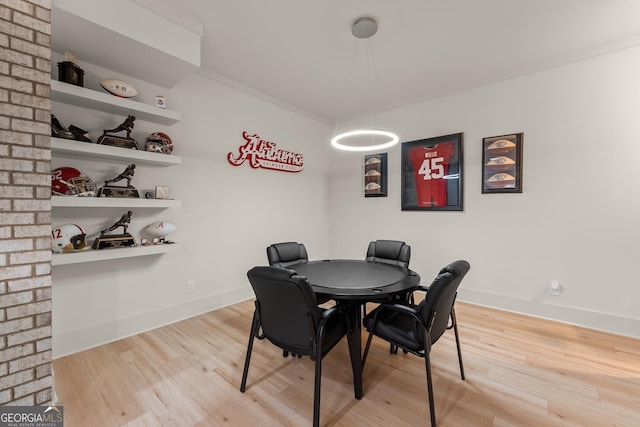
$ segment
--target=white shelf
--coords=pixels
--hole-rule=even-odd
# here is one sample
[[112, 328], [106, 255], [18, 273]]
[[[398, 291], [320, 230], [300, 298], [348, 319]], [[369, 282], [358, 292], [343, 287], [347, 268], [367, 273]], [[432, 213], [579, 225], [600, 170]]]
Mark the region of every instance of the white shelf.
[[54, 253], [52, 257], [52, 265], [55, 266], [99, 261], [134, 257], [145, 256], [177, 251], [179, 248], [179, 244], [163, 244], [159, 245], [139, 246], [134, 247], [96, 250], [91, 249], [84, 251], [64, 254], [58, 253]]
[[172, 110], [162, 109], [154, 106], [141, 103], [130, 99], [120, 98], [113, 95], [92, 90], [58, 81], [59, 80], [51, 80], [51, 100], [118, 115], [125, 116], [130, 114], [141, 120], [167, 125], [175, 124], [181, 120], [181, 114]]
[[86, 197], [64, 196], [51, 196], [52, 207], [109, 207], [144, 208], [172, 208], [181, 206], [181, 201], [173, 199], [155, 199], [133, 198], [99, 197]]
[[151, 152], [110, 146], [51, 137], [51, 147], [53, 154], [69, 155], [74, 157], [99, 159], [116, 160], [129, 163], [133, 160], [136, 163], [143, 163], [148, 165], [169, 166], [177, 165], [181, 164], [181, 157], [179, 156]]

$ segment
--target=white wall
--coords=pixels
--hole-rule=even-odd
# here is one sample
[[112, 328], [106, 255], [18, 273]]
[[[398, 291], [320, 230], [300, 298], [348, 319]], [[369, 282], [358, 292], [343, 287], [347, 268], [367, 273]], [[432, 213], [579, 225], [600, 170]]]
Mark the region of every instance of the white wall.
[[[169, 91], [87, 64], [80, 64], [86, 71], [85, 86], [98, 91], [97, 80], [115, 75], [132, 83], [140, 93], [136, 100], [152, 104], [157, 94], [165, 95], [168, 108], [181, 112], [183, 120], [168, 128], [136, 120], [133, 136], [141, 143], [150, 132], [161, 130], [168, 133], [174, 141], [176, 154], [182, 157], [182, 165], [166, 168], [138, 165], [132, 184], [140, 189], [153, 188], [157, 185], [169, 185], [171, 197], [182, 200], [182, 208], [164, 209], [135, 209], [130, 230], [137, 238], [143, 226], [157, 220], [173, 222], [179, 229], [168, 238], [182, 244], [179, 252], [155, 256], [59, 266], [53, 268], [53, 336], [54, 358], [169, 323], [254, 296], [245, 275], [253, 265], [266, 264], [266, 246], [273, 242], [291, 240], [303, 241], [312, 257], [324, 258], [329, 255], [328, 152], [325, 145], [328, 126], [195, 74]], [[288, 173], [249, 168], [248, 164], [233, 168], [226, 160], [227, 152], [235, 152], [243, 143], [242, 134], [244, 130], [276, 143], [279, 148], [304, 154], [305, 167], [301, 173]], [[126, 209], [82, 209], [54, 208], [53, 223], [77, 222], [91, 234], [90, 241], [104, 228], [119, 219]], [[124, 118], [55, 103], [52, 110], [66, 126], [73, 124], [90, 131], [94, 139], [105, 129], [115, 127]], [[78, 167], [100, 185], [104, 179], [113, 177], [124, 169], [125, 164], [93, 162], [69, 158], [54, 158], [52, 167], [71, 166]], [[196, 280], [196, 292], [186, 294], [187, 280]]]
[[[182, 209], [135, 211], [131, 230], [135, 233], [153, 220], [168, 220], [179, 227], [170, 238], [181, 243], [182, 251], [165, 255], [53, 267], [53, 337], [55, 358], [252, 297], [245, 275], [251, 266], [266, 263], [265, 247], [271, 242], [290, 240], [304, 241], [312, 258], [345, 257], [363, 259], [368, 241], [380, 238], [401, 239], [412, 245], [412, 266], [427, 284], [443, 264], [461, 257], [470, 261], [473, 267], [460, 291], [460, 299], [640, 337], [640, 291], [633, 268], [639, 258], [637, 220], [639, 216], [640, 108], [640, 48], [630, 49], [385, 113], [375, 121], [398, 131], [403, 142], [464, 131], [464, 212], [401, 212], [400, 207], [400, 146], [389, 150], [389, 198], [364, 198], [362, 191], [362, 154], [339, 152], [326, 148], [330, 127], [195, 74], [169, 91], [129, 78], [141, 93], [139, 100], [151, 104], [156, 93], [166, 95], [168, 108], [182, 112], [183, 121], [168, 128], [137, 121], [133, 136], [140, 140], [156, 129], [168, 132], [176, 144], [175, 154], [182, 156], [182, 165], [169, 168], [138, 167], [133, 184], [140, 188], [169, 185], [172, 197], [182, 199]], [[480, 194], [481, 138], [524, 131], [524, 192], [520, 194]], [[305, 169], [300, 175], [230, 166], [225, 155], [242, 144], [242, 130], [256, 133], [283, 148], [305, 154]], [[72, 124], [91, 130], [95, 138], [104, 129], [118, 124], [112, 116], [54, 103], [53, 110], [66, 125]], [[77, 221], [95, 233], [121, 216], [122, 209], [93, 211], [55, 208], [53, 222]], [[76, 165], [98, 182], [121, 170], [123, 165], [93, 163], [75, 159], [54, 159], [53, 166]], [[84, 64], [87, 87], [111, 72]], [[560, 279], [565, 291], [557, 298], [547, 294], [550, 280]], [[196, 280], [196, 293], [186, 294], [186, 281]]]
[[[442, 265], [462, 257], [471, 263], [472, 269], [463, 283], [459, 299], [546, 317], [629, 335], [640, 336], [640, 287], [634, 270], [640, 254], [638, 238], [640, 163], [640, 48], [634, 48], [388, 112], [375, 119], [400, 133], [402, 142], [460, 132], [464, 132], [464, 212], [403, 212], [400, 208], [400, 145], [389, 150], [389, 197], [364, 199], [362, 192], [362, 154], [333, 152], [331, 158], [331, 256], [363, 258], [369, 240], [385, 238], [406, 240], [412, 247], [411, 265], [428, 284]], [[524, 131], [523, 194], [481, 194], [481, 138]], [[551, 279], [561, 280], [563, 295], [551, 297], [548, 290]]]

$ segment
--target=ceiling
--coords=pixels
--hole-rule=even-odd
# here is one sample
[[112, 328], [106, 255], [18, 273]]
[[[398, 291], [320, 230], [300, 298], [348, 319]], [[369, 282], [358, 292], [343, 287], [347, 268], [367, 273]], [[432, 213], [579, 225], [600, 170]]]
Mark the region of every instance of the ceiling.
[[[640, 44], [640, 0], [260, 0], [134, 0], [135, 2], [202, 34], [202, 67], [197, 73], [262, 97], [328, 123], [354, 118], [458, 92], [612, 51]], [[375, 18], [379, 23], [378, 33], [366, 41], [359, 41], [351, 33], [351, 23], [364, 14]], [[367, 65], [365, 53], [370, 42], [374, 66]]]

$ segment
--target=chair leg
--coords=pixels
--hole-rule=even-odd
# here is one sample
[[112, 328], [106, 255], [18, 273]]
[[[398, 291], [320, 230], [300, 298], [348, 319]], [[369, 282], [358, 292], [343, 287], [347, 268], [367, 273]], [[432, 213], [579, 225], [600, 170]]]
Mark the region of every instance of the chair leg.
[[457, 348], [458, 357], [461, 375], [462, 380], [465, 380], [465, 376], [462, 357], [458, 330], [456, 317], [454, 308], [452, 306], [451, 315], [450, 315], [454, 331]]
[[258, 316], [256, 311], [254, 313], [251, 330], [248, 345], [245, 361], [242, 379], [241, 382], [240, 391], [244, 393], [246, 385], [246, 383], [251, 356], [254, 338], [259, 332], [260, 326]]
[[315, 370], [314, 393], [314, 402], [313, 423], [313, 427], [319, 427], [320, 421], [320, 412], [321, 390], [322, 357], [322, 352], [321, 345], [322, 344], [318, 343], [315, 356]]
[[[369, 333], [365, 347], [365, 348], [362, 359], [362, 370], [364, 370], [364, 368], [367, 357], [372, 339], [373, 335], [373, 327], [372, 327]], [[374, 318], [374, 322], [373, 326], [376, 326], [375, 325], [375, 320]]]
[[430, 410], [431, 426], [436, 427], [435, 404], [434, 405], [433, 390], [432, 377], [430, 365], [430, 358], [429, 353], [427, 350], [425, 353], [425, 365], [427, 380], [427, 386], [429, 405]]

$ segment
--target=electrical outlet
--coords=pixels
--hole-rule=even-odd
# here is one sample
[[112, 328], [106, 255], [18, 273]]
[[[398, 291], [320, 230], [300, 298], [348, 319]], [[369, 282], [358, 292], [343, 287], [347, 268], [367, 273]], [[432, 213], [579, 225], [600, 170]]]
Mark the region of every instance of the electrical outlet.
[[187, 285], [187, 293], [194, 293], [195, 291], [195, 280], [188, 280]]
[[549, 290], [551, 295], [555, 296], [559, 296], [562, 292], [562, 284], [557, 280], [552, 280], [550, 284], [550, 288]]

